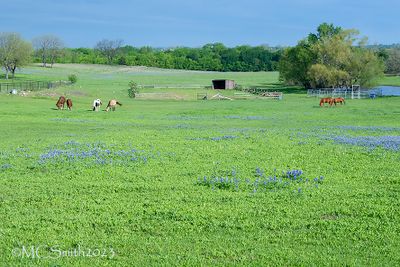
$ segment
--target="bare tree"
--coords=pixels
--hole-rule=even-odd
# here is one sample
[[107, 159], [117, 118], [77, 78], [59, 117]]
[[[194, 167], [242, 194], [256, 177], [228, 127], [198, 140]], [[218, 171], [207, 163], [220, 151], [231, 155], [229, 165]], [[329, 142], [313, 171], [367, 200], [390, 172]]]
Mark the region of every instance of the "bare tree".
[[42, 36], [36, 37], [32, 42], [35, 49], [35, 52], [40, 56], [42, 61], [43, 67], [47, 67], [47, 63], [51, 64], [51, 68], [55, 62], [55, 61], [60, 54], [64, 46], [63, 42], [59, 37], [52, 35], [44, 35]]
[[117, 54], [119, 48], [122, 46], [123, 42], [123, 41], [119, 39], [115, 40], [103, 39], [96, 44], [95, 49], [96, 50], [98, 51], [107, 58], [107, 62], [108, 64], [112, 64], [113, 60]]
[[63, 41], [59, 38], [55, 37], [50, 40], [50, 41], [49, 60], [50, 60], [51, 67], [52, 67], [56, 60], [61, 54], [64, 47]]
[[0, 33], [0, 60], [1, 64], [4, 68], [6, 73], [6, 79], [10, 78], [9, 77], [9, 72], [11, 72], [14, 79], [16, 69], [28, 63], [32, 52], [31, 44], [25, 41], [21, 38], [19, 34], [15, 33]]

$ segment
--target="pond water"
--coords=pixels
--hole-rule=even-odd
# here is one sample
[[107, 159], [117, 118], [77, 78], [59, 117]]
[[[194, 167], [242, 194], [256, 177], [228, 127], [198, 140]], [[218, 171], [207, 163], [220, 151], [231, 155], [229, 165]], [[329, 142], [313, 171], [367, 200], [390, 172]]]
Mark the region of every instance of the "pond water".
[[377, 93], [378, 95], [387, 96], [400, 96], [400, 86], [380, 86], [373, 88], [373, 91]]

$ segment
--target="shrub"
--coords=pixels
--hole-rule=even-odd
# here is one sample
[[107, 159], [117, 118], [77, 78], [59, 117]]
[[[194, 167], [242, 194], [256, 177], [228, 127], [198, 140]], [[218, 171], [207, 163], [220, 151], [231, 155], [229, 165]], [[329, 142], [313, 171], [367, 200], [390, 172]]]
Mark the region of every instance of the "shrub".
[[73, 74], [72, 74], [68, 76], [68, 81], [69, 81], [73, 84], [77, 82], [77, 75]]
[[137, 93], [139, 93], [138, 86], [138, 84], [132, 81], [129, 82], [128, 96], [131, 98], [135, 98]]
[[243, 91], [243, 86], [238, 84], [236, 84], [234, 88], [234, 90]]

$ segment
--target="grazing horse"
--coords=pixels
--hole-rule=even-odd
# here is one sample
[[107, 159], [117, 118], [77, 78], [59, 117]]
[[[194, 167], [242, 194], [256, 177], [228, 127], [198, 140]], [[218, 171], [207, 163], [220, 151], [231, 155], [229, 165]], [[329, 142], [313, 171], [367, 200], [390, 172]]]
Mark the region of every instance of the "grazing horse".
[[66, 104], [67, 102], [67, 106], [69, 110], [72, 110], [72, 100], [71, 99], [67, 99]]
[[333, 103], [333, 99], [330, 97], [326, 97], [328, 98], [322, 98], [320, 101], [320, 105], [321, 107], [324, 106], [325, 103], [328, 103], [331, 107]]
[[96, 99], [95, 101], [94, 99], [93, 106], [93, 111], [99, 111], [100, 107], [102, 104], [101, 100], [100, 99]]
[[334, 97], [333, 102], [335, 105], [335, 107], [337, 103], [338, 103], [342, 104], [340, 105], [345, 104], [345, 99], [341, 97], [337, 98], [335, 98]]
[[57, 108], [60, 109], [64, 109], [64, 105], [66, 101], [66, 100], [64, 96], [60, 96], [56, 104]]
[[107, 106], [106, 111], [108, 112], [111, 107], [112, 111], [115, 111], [115, 108], [117, 104], [121, 106], [123, 105], [117, 101], [118, 100], [113, 99], [109, 101]]

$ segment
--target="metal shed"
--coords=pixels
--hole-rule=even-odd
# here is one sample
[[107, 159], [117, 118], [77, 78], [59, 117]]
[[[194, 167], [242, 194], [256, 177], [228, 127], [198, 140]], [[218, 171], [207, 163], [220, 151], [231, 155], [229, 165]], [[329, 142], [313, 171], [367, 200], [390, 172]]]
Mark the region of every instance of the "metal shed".
[[212, 80], [212, 88], [215, 89], [223, 89], [221, 90], [228, 89], [234, 89], [235, 85], [236, 85], [234, 80], [230, 80], [223, 79], [219, 80]]

